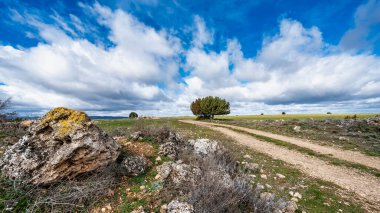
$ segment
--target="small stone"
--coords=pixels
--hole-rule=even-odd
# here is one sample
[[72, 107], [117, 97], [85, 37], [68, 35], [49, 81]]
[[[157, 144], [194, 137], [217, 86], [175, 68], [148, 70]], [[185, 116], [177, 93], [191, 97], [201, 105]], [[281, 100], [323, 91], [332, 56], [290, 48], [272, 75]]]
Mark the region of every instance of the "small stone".
[[266, 184], [265, 185], [267, 189], [271, 189], [273, 187], [271, 186], [272, 185]]
[[339, 140], [346, 141], [348, 139], [346, 138], [341, 136], [340, 138], [339, 136]]
[[252, 158], [251, 156], [247, 154], [248, 155], [244, 155], [243, 158], [249, 159], [253, 159]]
[[301, 131], [301, 127], [300, 126], [296, 126], [292, 129], [296, 132], [300, 132]]
[[163, 161], [162, 160], [160, 156], [159, 156], [154, 160], [157, 162]]
[[281, 179], [284, 179], [286, 177], [284, 175], [277, 173], [276, 176]]
[[263, 179], [267, 179], [267, 175], [263, 174], [262, 173], [260, 177]]
[[144, 190], [145, 189], [145, 185], [143, 185], [139, 187], [141, 188], [139, 189]]
[[250, 174], [249, 177], [254, 178], [256, 178], [256, 175], [252, 174]]
[[343, 210], [341, 209], [338, 210], [339, 212], [343, 212]]
[[259, 190], [265, 189], [264, 188], [264, 186], [259, 183], [258, 182], [257, 187]]
[[298, 202], [298, 199], [294, 197], [290, 199], [292, 200], [290, 201]]
[[161, 178], [160, 174], [157, 174], [154, 179], [157, 180], [159, 180]]
[[294, 196], [295, 198], [302, 199], [302, 195], [300, 193], [296, 192], [295, 191]]
[[165, 204], [161, 206], [160, 209], [160, 213], [166, 213], [167, 211], [167, 204]]
[[106, 207], [106, 209], [111, 210], [112, 210], [111, 204], [108, 204]]
[[293, 197], [294, 196], [294, 192], [293, 191], [289, 191], [289, 195]]
[[102, 208], [101, 211], [102, 212], [106, 212], [106, 208]]

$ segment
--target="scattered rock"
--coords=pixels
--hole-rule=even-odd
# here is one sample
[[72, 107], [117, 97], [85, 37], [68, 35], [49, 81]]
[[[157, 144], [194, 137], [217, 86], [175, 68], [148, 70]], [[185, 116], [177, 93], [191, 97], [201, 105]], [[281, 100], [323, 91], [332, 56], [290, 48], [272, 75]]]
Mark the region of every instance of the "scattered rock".
[[167, 212], [167, 208], [168, 208], [166, 204], [165, 204], [161, 206], [160, 209], [160, 213], [166, 213]]
[[294, 196], [294, 192], [293, 191], [289, 191], [289, 195], [293, 197]]
[[296, 192], [295, 192], [293, 197], [300, 199], [302, 199], [302, 195], [300, 193]]
[[271, 185], [267, 184], [265, 184], [265, 186], [267, 189], [271, 189], [273, 187]]
[[263, 179], [267, 179], [267, 175], [263, 174], [262, 173], [260, 177]]
[[251, 155], [246, 154], [246, 155], [243, 156], [243, 158], [250, 159], [252, 159]]
[[270, 200], [272, 199], [274, 195], [272, 193], [266, 192], [264, 192], [260, 194], [260, 199], [265, 201]]
[[143, 137], [143, 135], [141, 131], [137, 131], [137, 132], [132, 133], [130, 136], [131, 139], [135, 141], [136, 141]]
[[292, 200], [290, 201], [298, 202], [298, 199], [294, 197], [290, 199]]
[[259, 165], [255, 163], [246, 163], [245, 165], [244, 163], [244, 168], [249, 171], [254, 172], [259, 170]]
[[281, 179], [284, 179], [285, 177], [286, 176], [278, 173], [277, 172], [276, 176]]
[[293, 201], [289, 201], [288, 203], [287, 201], [287, 207], [286, 205], [285, 212], [288, 213], [292, 213], [296, 212], [296, 211], [298, 208], [297, 204], [295, 204], [297, 203]]
[[201, 171], [198, 167], [190, 165], [185, 164], [180, 161], [176, 161], [178, 162], [166, 162], [163, 164], [157, 167], [158, 175], [160, 175], [160, 180], [165, 180], [169, 178], [174, 184], [179, 185], [185, 182], [194, 184], [196, 180], [200, 175]]
[[161, 162], [162, 160], [160, 156], [159, 156], [154, 160], [157, 162]]
[[296, 132], [300, 132], [301, 131], [301, 127], [299, 126], [294, 126], [293, 130]]
[[340, 136], [338, 139], [342, 141], [347, 141], [348, 139], [344, 137]]
[[215, 141], [211, 141], [208, 139], [198, 139], [194, 140], [189, 140], [189, 142], [194, 148], [194, 152], [197, 154], [204, 155], [208, 155], [209, 153], [213, 153], [218, 150], [219, 147], [217, 142]]
[[172, 200], [167, 206], [167, 213], [190, 213], [194, 212], [193, 206], [191, 204], [184, 202], [180, 202], [176, 200]]
[[20, 179], [35, 184], [45, 184], [52, 183], [65, 178], [72, 178], [82, 173], [89, 172], [114, 162], [119, 155], [120, 149], [120, 145], [94, 124], [86, 114], [80, 111], [60, 107], [54, 109], [49, 112], [39, 120], [31, 124], [27, 131], [26, 135], [15, 144], [10, 147], [4, 154], [3, 158], [0, 162], [0, 168], [3, 175], [13, 179]]
[[175, 144], [176, 143], [171, 142], [167, 142], [165, 143], [160, 145], [159, 150], [159, 154], [165, 156], [170, 157], [172, 159], [176, 159], [177, 155], [177, 150]]
[[122, 164], [126, 170], [128, 176], [137, 176], [143, 174], [147, 171], [148, 167], [148, 161], [145, 157], [141, 156], [128, 156], [130, 157], [126, 157], [123, 161]]

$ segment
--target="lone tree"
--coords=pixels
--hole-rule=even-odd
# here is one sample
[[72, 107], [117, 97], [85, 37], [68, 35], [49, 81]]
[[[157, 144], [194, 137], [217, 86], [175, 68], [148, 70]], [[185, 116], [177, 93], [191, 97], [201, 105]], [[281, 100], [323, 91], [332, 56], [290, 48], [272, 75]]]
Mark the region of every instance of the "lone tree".
[[200, 118], [209, 118], [213, 119], [215, 114], [216, 115], [225, 115], [230, 113], [230, 106], [229, 102], [224, 99], [217, 97], [212, 96], [208, 96], [203, 98], [199, 98], [192, 102], [190, 107], [193, 114], [199, 117]]
[[129, 118], [133, 119], [138, 117], [138, 114], [136, 112], [132, 112], [129, 114]]
[[14, 112], [10, 113], [7, 113], [6, 111], [9, 107], [11, 103], [11, 98], [6, 98], [8, 99], [2, 100], [0, 98], [0, 120], [5, 120], [8, 116], [12, 116], [16, 114]]

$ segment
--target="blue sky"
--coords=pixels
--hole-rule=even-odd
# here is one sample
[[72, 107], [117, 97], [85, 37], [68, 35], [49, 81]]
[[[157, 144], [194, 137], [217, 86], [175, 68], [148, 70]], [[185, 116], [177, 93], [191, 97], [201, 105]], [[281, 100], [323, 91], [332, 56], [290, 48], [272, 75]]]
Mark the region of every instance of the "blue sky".
[[380, 1], [248, 1], [237, 0], [215, 1], [160, 1], [156, 0], [104, 1], [26, 1], [2, 0], [0, 4], [1, 19], [0, 24], [0, 97], [12, 97], [15, 109], [21, 113], [38, 114], [56, 106], [64, 106], [81, 109], [95, 115], [125, 115], [132, 110], [148, 115], [190, 115], [189, 104], [194, 98], [209, 95], [217, 95], [230, 100], [233, 114], [277, 113], [283, 111], [294, 113], [315, 112], [380, 112]]

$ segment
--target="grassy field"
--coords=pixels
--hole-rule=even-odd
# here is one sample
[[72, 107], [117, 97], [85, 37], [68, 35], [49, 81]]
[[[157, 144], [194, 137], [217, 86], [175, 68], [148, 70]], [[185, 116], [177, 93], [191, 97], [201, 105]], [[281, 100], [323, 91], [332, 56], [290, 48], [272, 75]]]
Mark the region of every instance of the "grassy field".
[[[378, 114], [288, 114], [284, 115], [280, 114], [274, 114], [272, 115], [247, 115], [225, 116], [215, 116], [215, 119], [240, 120], [241, 119], [266, 120], [281, 120], [279, 119], [287, 120], [298, 119], [296, 120], [313, 119], [317, 119], [321, 120], [326, 119], [343, 119], [347, 117], [351, 117], [355, 115], [359, 118], [367, 118], [376, 116]], [[191, 118], [189, 117], [183, 117], [186, 118]]]
[[[288, 164], [279, 160], [275, 160], [266, 155], [250, 150], [238, 144], [231, 139], [209, 129], [179, 122], [177, 119], [169, 118], [156, 120], [97, 120], [98, 125], [109, 133], [114, 134], [120, 131], [127, 133], [133, 132], [133, 125], [149, 125], [160, 126], [165, 125], [174, 128], [183, 134], [187, 139], [194, 138], [206, 138], [213, 139], [218, 141], [231, 151], [233, 155], [240, 163], [244, 162], [260, 164], [261, 171], [252, 175], [256, 176], [252, 180], [252, 184], [259, 184], [265, 186], [264, 190], [274, 194], [279, 197], [290, 200], [289, 191], [299, 192], [303, 198], [298, 202], [299, 212], [305, 211], [308, 212], [366, 212], [362, 208], [360, 203], [356, 202], [351, 194], [347, 194], [339, 187], [333, 184], [303, 175], [299, 170]], [[284, 174], [286, 178], [282, 179], [276, 179], [276, 173]], [[249, 154], [253, 159], [247, 159], [242, 156]], [[262, 173], [266, 175], [266, 179], [261, 177]], [[138, 202], [145, 202], [143, 201], [135, 201]]]

